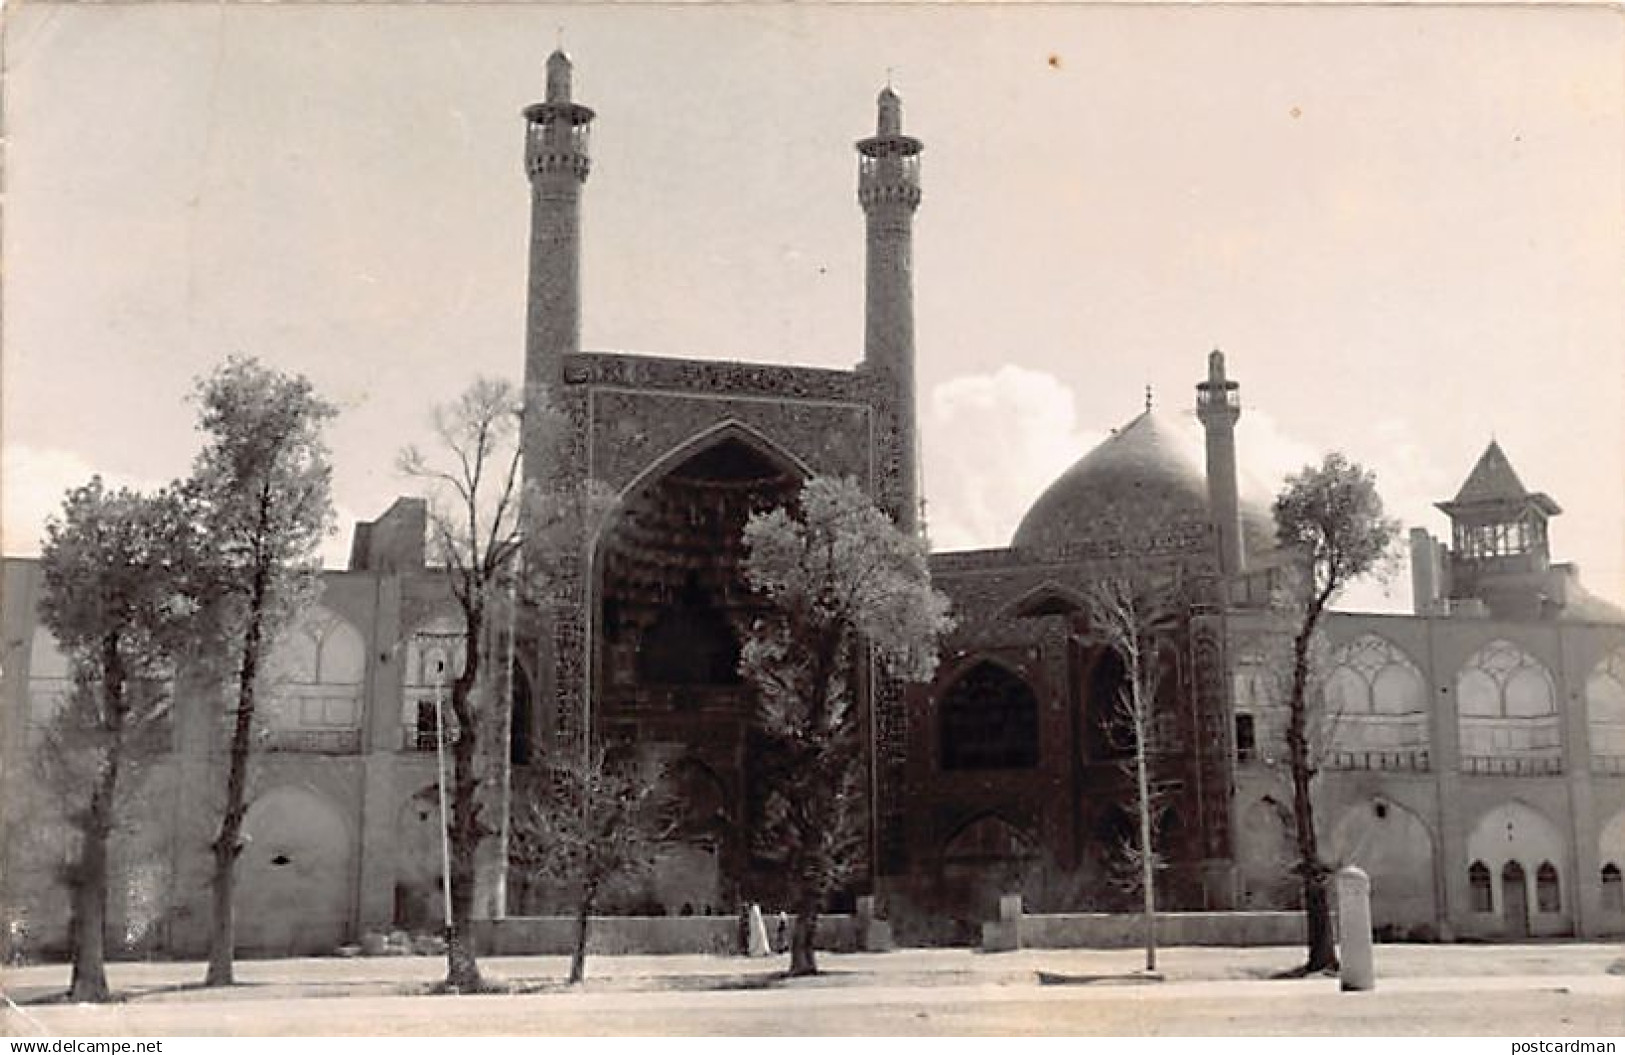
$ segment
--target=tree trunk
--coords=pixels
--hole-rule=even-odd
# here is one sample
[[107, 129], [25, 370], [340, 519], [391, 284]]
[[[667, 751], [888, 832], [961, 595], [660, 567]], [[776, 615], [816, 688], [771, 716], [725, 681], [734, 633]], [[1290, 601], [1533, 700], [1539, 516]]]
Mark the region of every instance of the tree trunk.
[[[476, 873], [475, 856], [478, 839], [470, 840], [461, 825], [456, 825], [451, 842], [451, 896], [452, 920], [446, 936], [447, 954], [447, 973], [445, 988], [458, 993], [478, 991], [483, 985], [471, 936], [472, 907], [474, 902]], [[456, 767], [459, 775], [454, 783], [458, 799], [463, 796], [461, 773], [461, 764]], [[452, 811], [454, 819], [461, 813], [455, 802]], [[471, 786], [468, 793], [472, 797], [473, 790]]]
[[445, 989], [457, 993], [476, 992], [483, 983], [478, 969], [476, 956], [472, 947], [471, 938], [466, 921], [463, 926], [458, 926], [455, 922], [446, 935], [448, 967]]
[[105, 1002], [112, 997], [105, 970], [105, 927], [109, 869], [109, 840], [113, 828], [117, 786], [125, 742], [125, 717], [128, 705], [123, 662], [116, 637], [102, 643], [103, 686], [101, 724], [107, 738], [101, 763], [87, 808], [80, 824], [80, 851], [75, 873], [72, 915], [73, 966], [69, 997], [76, 1002]]
[[1294, 801], [1294, 821], [1298, 859], [1296, 867], [1301, 881], [1307, 928], [1307, 960], [1304, 971], [1310, 973], [1337, 968], [1338, 962], [1333, 938], [1328, 885], [1330, 870], [1320, 858], [1315, 830], [1310, 785], [1311, 773], [1307, 766], [1293, 764]]
[[450, 825], [451, 867], [450, 871], [452, 918], [447, 937], [447, 969], [446, 988], [457, 993], [479, 991], [482, 982], [470, 933], [477, 870], [476, 857], [483, 832], [480, 824], [478, 799], [479, 781], [476, 769], [477, 723], [469, 699], [480, 673], [480, 638], [483, 622], [478, 612], [465, 607], [464, 669], [452, 684], [451, 703], [457, 727], [452, 749], [453, 760], [451, 817], [441, 819]]
[[[1155, 861], [1153, 854], [1152, 807], [1148, 770], [1148, 707], [1142, 670], [1142, 654], [1135, 637], [1140, 629], [1138, 625], [1129, 626], [1130, 687], [1134, 738], [1136, 791], [1138, 811], [1138, 837], [1141, 869], [1142, 901], [1145, 935], [1146, 972], [1156, 970]], [[1131, 622], [1138, 624], [1130, 608]]]
[[590, 918], [597, 892], [589, 889], [579, 904], [577, 914], [575, 940], [570, 969], [568, 984], [573, 985], [581, 983], [584, 979]]
[[242, 830], [247, 810], [247, 772], [252, 743], [252, 730], [256, 699], [256, 686], [270, 573], [262, 566], [256, 569], [251, 589], [238, 683], [237, 704], [230, 750], [226, 800], [220, 828], [212, 847], [215, 868], [211, 883], [213, 909], [205, 987], [234, 985], [234, 961], [235, 941], [234, 918], [235, 865], [242, 851]]
[[105, 969], [105, 922], [108, 875], [107, 832], [87, 830], [82, 833], [80, 858], [76, 870], [72, 924], [73, 966], [69, 998], [76, 1002], [106, 1002], [111, 996]]
[[1303, 890], [1308, 932], [1308, 961], [1304, 970], [1309, 973], [1338, 969], [1339, 964], [1333, 934], [1329, 885], [1330, 871], [1322, 867], [1317, 869], [1315, 875], [1304, 877]]
[[234, 985], [234, 956], [235, 940], [234, 917], [235, 865], [242, 849], [242, 830], [246, 812], [246, 771], [251, 742], [252, 704], [245, 710], [240, 703], [231, 748], [227, 787], [227, 802], [218, 834], [211, 846], [215, 870], [211, 878], [212, 912], [208, 965], [204, 983], [206, 987]]
[[1146, 972], [1155, 972], [1157, 964], [1155, 881], [1155, 860], [1153, 855], [1150, 793], [1145, 755], [1143, 718], [1137, 721], [1137, 737], [1138, 741], [1136, 765], [1138, 790], [1141, 873], [1145, 934]]
[[791, 960], [788, 974], [793, 977], [817, 975], [818, 971], [815, 953], [815, 944], [818, 915], [816, 902], [805, 899], [799, 909], [792, 928], [791, 943]]
[[234, 985], [234, 868], [235, 854], [223, 855], [217, 850], [215, 854], [215, 871], [210, 884], [212, 910], [209, 955], [204, 984], [208, 988]]
[[1315, 604], [1310, 610], [1294, 643], [1294, 662], [1287, 735], [1293, 794], [1293, 811], [1298, 872], [1302, 886], [1307, 932], [1307, 961], [1304, 967], [1306, 974], [1337, 968], [1338, 963], [1332, 932], [1327, 882], [1330, 872], [1319, 856], [1310, 785], [1315, 774], [1310, 757], [1307, 722], [1307, 693], [1309, 677], [1309, 651], [1321, 607]]

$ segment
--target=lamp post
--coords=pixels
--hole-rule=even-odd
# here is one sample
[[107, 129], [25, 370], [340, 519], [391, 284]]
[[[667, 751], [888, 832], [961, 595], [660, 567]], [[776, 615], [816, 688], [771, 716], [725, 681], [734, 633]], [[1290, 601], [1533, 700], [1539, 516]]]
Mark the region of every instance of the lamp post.
[[508, 898], [507, 894], [511, 832], [514, 701], [514, 667], [516, 654], [517, 581], [523, 570], [523, 547], [514, 558], [516, 566], [509, 569], [507, 587], [506, 639], [504, 643], [502, 684], [504, 721], [501, 742], [500, 824], [498, 865], [493, 913], [499, 919], [508, 915]]
[[443, 708], [445, 660], [442, 655], [435, 661], [435, 704], [436, 726], [437, 781], [440, 815], [440, 836], [442, 859], [442, 890], [444, 933], [447, 941], [451, 941], [453, 924], [452, 911], [449, 823], [445, 769], [445, 728]]

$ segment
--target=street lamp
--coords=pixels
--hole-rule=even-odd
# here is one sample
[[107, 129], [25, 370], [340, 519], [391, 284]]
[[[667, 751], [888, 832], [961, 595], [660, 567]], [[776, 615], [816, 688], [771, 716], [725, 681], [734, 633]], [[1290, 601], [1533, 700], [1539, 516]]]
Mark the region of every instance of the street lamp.
[[442, 862], [442, 891], [444, 931], [447, 942], [451, 941], [453, 924], [452, 915], [450, 845], [448, 825], [449, 821], [445, 767], [445, 727], [443, 709], [445, 658], [442, 654], [435, 660], [435, 693], [437, 780], [440, 815], [440, 835]]

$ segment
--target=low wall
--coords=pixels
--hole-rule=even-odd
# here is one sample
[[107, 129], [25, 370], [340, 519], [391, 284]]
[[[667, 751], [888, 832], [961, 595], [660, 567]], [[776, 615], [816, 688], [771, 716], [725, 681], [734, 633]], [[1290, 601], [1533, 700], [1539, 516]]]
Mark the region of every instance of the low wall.
[[[1302, 912], [1226, 912], [1159, 913], [1156, 918], [1157, 941], [1162, 945], [1258, 946], [1303, 944], [1306, 937], [1305, 920]], [[1019, 946], [1027, 948], [1122, 948], [1143, 945], [1143, 919], [1137, 915], [1088, 913], [1084, 914], [1023, 914], [1019, 919]]]
[[[588, 952], [597, 955], [640, 954], [695, 954], [736, 955], [744, 952], [742, 923], [738, 918], [718, 916], [606, 916], [591, 918], [588, 934]], [[576, 921], [569, 917], [509, 917], [504, 919], [475, 921], [471, 927], [478, 955], [566, 955], [574, 950]], [[859, 949], [857, 916], [849, 915], [820, 915], [817, 930], [817, 947], [825, 951], [848, 952]], [[768, 919], [769, 934], [776, 938], [774, 920]]]

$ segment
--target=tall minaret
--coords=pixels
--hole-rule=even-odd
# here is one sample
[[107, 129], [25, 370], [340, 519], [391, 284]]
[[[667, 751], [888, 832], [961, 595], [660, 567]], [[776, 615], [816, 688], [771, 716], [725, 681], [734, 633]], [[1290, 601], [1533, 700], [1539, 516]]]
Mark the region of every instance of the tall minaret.
[[[572, 101], [572, 62], [562, 50], [555, 50], [546, 63], [546, 101], [526, 107], [525, 171], [531, 183], [532, 201], [525, 373], [527, 395], [542, 386], [554, 394], [562, 381], [562, 358], [580, 350], [580, 197], [590, 166], [589, 131], [594, 111]], [[543, 458], [527, 441], [526, 476], [534, 479], [543, 469]]]
[[879, 95], [876, 134], [855, 144], [859, 155], [859, 200], [867, 218], [864, 368], [888, 397], [882, 412], [882, 464], [881, 503], [904, 531], [915, 532], [920, 518], [915, 414], [912, 276], [912, 219], [921, 197], [919, 174], [921, 141], [902, 133], [901, 99], [888, 85]]
[[1208, 379], [1197, 385], [1197, 415], [1206, 430], [1206, 470], [1210, 509], [1219, 534], [1221, 569], [1225, 575], [1233, 575], [1245, 569], [1245, 548], [1241, 525], [1235, 437], [1235, 425], [1241, 414], [1238, 382], [1226, 378], [1223, 352], [1215, 348], [1208, 357]]

